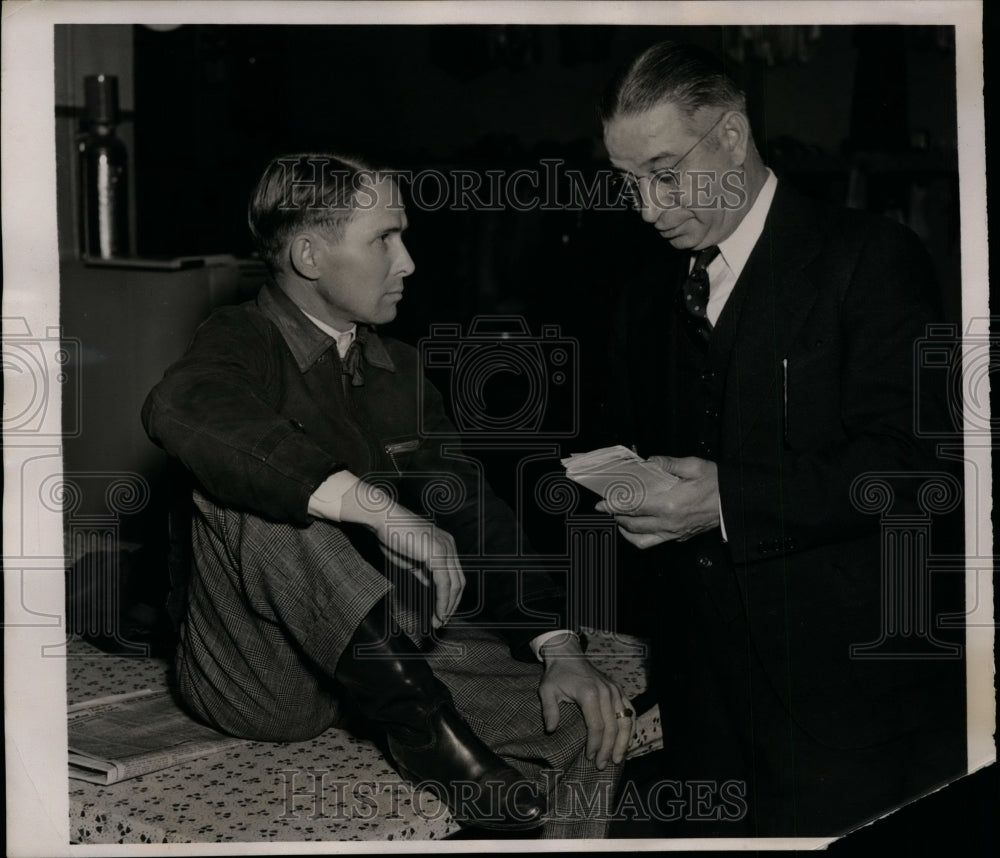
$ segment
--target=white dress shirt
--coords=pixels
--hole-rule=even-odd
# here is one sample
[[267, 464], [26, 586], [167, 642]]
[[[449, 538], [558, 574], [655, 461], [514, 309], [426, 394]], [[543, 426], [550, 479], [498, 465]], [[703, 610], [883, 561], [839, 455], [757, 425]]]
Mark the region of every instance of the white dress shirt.
[[[334, 521], [339, 521], [343, 497], [359, 482], [359, 478], [349, 471], [343, 470], [333, 474], [324, 481], [314, 494], [322, 494], [324, 517]], [[356, 324], [346, 331], [340, 331], [304, 311], [304, 315], [322, 331], [335, 340], [339, 356], [343, 360], [356, 335]]]
[[707, 268], [710, 285], [709, 301], [706, 309], [708, 320], [715, 326], [762, 232], [777, 186], [776, 175], [768, 168], [768, 176], [752, 206], [732, 234], [718, 245], [720, 253]]
[[[732, 234], [718, 245], [720, 252], [706, 269], [709, 277], [710, 290], [706, 314], [712, 325], [716, 324], [752, 252], [762, 233], [767, 215], [771, 206], [777, 186], [777, 177], [768, 167], [768, 176], [751, 207]], [[720, 526], [723, 540], [728, 541], [721, 505], [721, 497], [719, 503]]]

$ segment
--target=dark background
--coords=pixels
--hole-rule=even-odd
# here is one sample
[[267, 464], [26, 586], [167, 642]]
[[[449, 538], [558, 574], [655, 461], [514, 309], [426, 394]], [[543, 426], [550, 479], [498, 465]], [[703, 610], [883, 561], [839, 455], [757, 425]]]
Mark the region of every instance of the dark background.
[[[560, 158], [587, 174], [607, 166], [594, 104], [615, 67], [655, 41], [670, 37], [696, 42], [719, 54], [748, 94], [752, 122], [763, 156], [783, 178], [816, 195], [887, 213], [908, 223], [926, 240], [944, 284], [950, 314], [958, 318], [958, 217], [953, 34], [949, 27], [783, 27], [439, 26], [186, 26], [165, 33], [138, 26], [134, 31], [136, 232], [138, 253], [153, 256], [221, 252], [247, 254], [252, 250], [245, 224], [245, 202], [265, 162], [276, 155], [300, 150], [355, 153], [401, 169], [538, 169], [540, 158]], [[417, 265], [398, 333], [421, 336], [429, 321], [466, 320], [476, 313], [522, 311], [530, 318], [586, 328], [613, 299], [624, 261], [650, 237], [637, 218], [592, 212], [460, 213], [445, 210], [411, 214], [410, 246]]]

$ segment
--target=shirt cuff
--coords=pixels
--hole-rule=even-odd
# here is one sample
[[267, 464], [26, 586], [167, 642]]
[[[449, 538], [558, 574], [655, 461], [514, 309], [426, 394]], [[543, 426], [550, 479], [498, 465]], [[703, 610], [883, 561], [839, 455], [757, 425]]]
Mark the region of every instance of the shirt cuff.
[[338, 523], [341, 519], [342, 502], [345, 495], [359, 482], [359, 478], [349, 471], [343, 470], [332, 474], [316, 489], [309, 499], [308, 510], [311, 515]]
[[528, 642], [531, 649], [538, 661], [543, 662], [544, 660], [541, 654], [541, 649], [544, 644], [553, 638], [571, 634], [579, 643], [579, 634], [565, 629], [560, 629], [542, 633]]
[[719, 511], [719, 516], [722, 540], [725, 542], [728, 542], [728, 538], [727, 534], [723, 515], [722, 511], [722, 507], [721, 496], [720, 496], [718, 505]]

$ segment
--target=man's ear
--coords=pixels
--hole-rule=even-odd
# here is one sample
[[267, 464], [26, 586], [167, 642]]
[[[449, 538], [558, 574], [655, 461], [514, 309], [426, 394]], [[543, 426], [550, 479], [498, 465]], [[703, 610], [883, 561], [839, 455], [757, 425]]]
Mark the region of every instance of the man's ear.
[[723, 145], [729, 153], [735, 167], [744, 166], [750, 146], [751, 138], [751, 131], [748, 119], [743, 113], [734, 110], [729, 113], [722, 125], [723, 137]]
[[316, 256], [317, 248], [315, 236], [309, 233], [299, 233], [292, 237], [287, 250], [289, 262], [296, 274], [308, 280], [317, 280], [320, 275], [318, 263]]

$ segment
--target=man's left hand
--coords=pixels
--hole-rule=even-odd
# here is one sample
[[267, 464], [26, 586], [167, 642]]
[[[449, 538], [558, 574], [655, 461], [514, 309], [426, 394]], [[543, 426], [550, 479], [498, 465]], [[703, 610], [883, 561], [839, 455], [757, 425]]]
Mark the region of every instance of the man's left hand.
[[560, 702], [575, 702], [581, 710], [587, 729], [586, 756], [595, 762], [598, 769], [603, 770], [611, 758], [616, 764], [622, 763], [631, 736], [634, 723], [634, 713], [619, 687], [594, 667], [581, 650], [575, 637], [569, 637], [565, 642], [546, 643], [542, 648], [545, 670], [539, 689], [546, 732], [552, 732], [558, 727]]
[[624, 538], [641, 549], [672, 540], [684, 540], [720, 525], [720, 506], [717, 465], [713, 462], [695, 457], [674, 458], [663, 456], [651, 456], [648, 461], [667, 473], [680, 478], [680, 482], [649, 483], [644, 486], [645, 493], [638, 503], [626, 509], [616, 508], [606, 500], [596, 504], [596, 510], [613, 514]]

